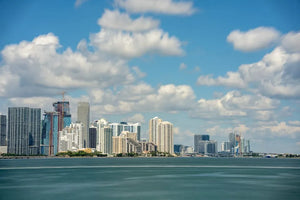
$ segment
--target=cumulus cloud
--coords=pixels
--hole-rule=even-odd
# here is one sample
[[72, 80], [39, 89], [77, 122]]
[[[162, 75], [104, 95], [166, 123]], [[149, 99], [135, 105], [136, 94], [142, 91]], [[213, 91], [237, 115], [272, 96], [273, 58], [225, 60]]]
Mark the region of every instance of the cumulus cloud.
[[4, 97], [37, 96], [43, 96], [51, 94], [55, 94], [63, 89], [74, 89], [92, 87], [99, 87], [103, 88], [120, 84], [129, 84], [135, 80], [134, 76], [129, 68], [124, 61], [116, 59], [112, 60], [102, 59], [97, 52], [86, 55], [76, 51], [75, 52], [68, 48], [61, 53], [56, 52], [60, 46], [58, 37], [51, 33], [45, 35], [41, 35], [35, 38], [31, 41], [23, 41], [18, 44], [7, 45], [2, 51], [3, 64], [0, 68], [0, 96]]
[[93, 46], [97, 47], [100, 51], [105, 52], [112, 55], [115, 55], [126, 58], [130, 58], [139, 57], [147, 53], [167, 55], [170, 56], [178, 56], [183, 54], [183, 50], [181, 48], [181, 43], [176, 37], [172, 36], [170, 38], [169, 34], [159, 29], [154, 29], [143, 33], [137, 32], [131, 32], [115, 31], [107, 29], [102, 29], [99, 33], [91, 35], [90, 39]]
[[[238, 71], [234, 72], [227, 72], [227, 76], [220, 76], [216, 78], [212, 77], [212, 75], [200, 76], [197, 81], [197, 85], [201, 85], [215, 86], [217, 85], [235, 88], [240, 88], [245, 89], [259, 93], [266, 96], [280, 98], [296, 98], [300, 97], [300, 73], [298, 69], [300, 64], [300, 52], [296, 52], [290, 53], [286, 51], [282, 46], [277, 47], [271, 52], [265, 55], [261, 61], [255, 63], [249, 64], [244, 64], [239, 67]], [[295, 40], [296, 43], [299, 42]]]
[[279, 40], [280, 36], [279, 32], [273, 28], [269, 27], [257, 27], [259, 28], [252, 29], [248, 31], [244, 32], [239, 30], [235, 30], [230, 33], [227, 38], [227, 41], [233, 44], [233, 45], [236, 50], [240, 50], [245, 52], [249, 52], [259, 50], [268, 47], [278, 40]]
[[283, 48], [287, 50], [289, 52], [300, 52], [300, 32], [291, 32], [289, 33], [284, 36], [283, 36], [281, 44], [282, 44]]
[[192, 108], [195, 103], [195, 96], [194, 92], [190, 86], [184, 85], [178, 85], [178, 86], [171, 84], [161, 86], [156, 90], [149, 85], [144, 83], [141, 83], [136, 85], [128, 85], [124, 87], [118, 92], [114, 92], [110, 90], [105, 90], [95, 89], [90, 92], [90, 95], [92, 99], [92, 102], [96, 102], [94, 108], [98, 113], [105, 114], [112, 114], [121, 113], [121, 114], [133, 112], [169, 112], [186, 111]]
[[112, 11], [110, 10], [105, 10], [104, 14], [102, 16], [98, 21], [98, 23], [102, 28], [118, 30], [131, 31], [135, 32], [136, 31], [145, 31], [157, 28], [160, 22], [149, 17], [140, 17], [136, 19], [131, 19], [129, 15], [126, 13], [121, 13], [117, 10]]
[[252, 115], [252, 112], [263, 110], [270, 110], [274, 109], [279, 105], [279, 101], [275, 100], [259, 95], [243, 95], [237, 91], [231, 91], [220, 98], [210, 100], [202, 99], [199, 100], [195, 109], [190, 112], [190, 115], [193, 117], [207, 119], [224, 119], [229, 118], [231, 119], [235, 117], [242, 117]]
[[193, 14], [196, 10], [193, 7], [193, 3], [188, 1], [183, 1], [163, 0], [115, 0], [116, 5], [117, 5], [122, 8], [131, 13], [156, 13], [174, 15], [189, 15]]

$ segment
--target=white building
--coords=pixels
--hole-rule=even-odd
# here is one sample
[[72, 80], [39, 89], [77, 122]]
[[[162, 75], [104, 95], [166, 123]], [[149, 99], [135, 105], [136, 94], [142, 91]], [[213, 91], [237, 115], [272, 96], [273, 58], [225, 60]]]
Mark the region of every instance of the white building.
[[152, 142], [157, 145], [158, 143], [158, 124], [162, 122], [162, 119], [158, 118], [159, 117], [155, 117], [151, 119], [150, 118], [149, 125], [149, 142]]
[[70, 126], [65, 127], [62, 131], [59, 132], [59, 139], [58, 152], [65, 151], [76, 151], [83, 148], [83, 123], [71, 123]]
[[155, 118], [150, 119], [149, 124], [149, 142], [153, 142], [156, 146], [157, 144], [157, 151], [161, 152], [174, 153], [173, 133], [173, 124], [169, 122], [165, 121], [163, 121], [159, 118], [157, 117], [153, 117]]
[[96, 150], [102, 152], [102, 153], [111, 154], [112, 152], [112, 146], [113, 128], [110, 127], [112, 126], [109, 126], [107, 121], [105, 119], [101, 119], [97, 121], [97, 137]]
[[137, 140], [140, 141], [141, 131], [141, 124], [139, 123], [132, 123], [123, 122], [119, 123], [110, 123], [109, 125], [113, 130], [113, 136], [118, 136], [122, 133], [120, 132], [127, 131], [137, 133]]

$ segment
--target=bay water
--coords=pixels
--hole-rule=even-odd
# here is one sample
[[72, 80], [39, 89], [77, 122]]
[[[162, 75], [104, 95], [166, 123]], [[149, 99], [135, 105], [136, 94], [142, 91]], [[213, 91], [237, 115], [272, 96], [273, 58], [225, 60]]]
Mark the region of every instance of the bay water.
[[129, 200], [174, 200], [185, 199], [189, 200], [196, 199], [258, 199], [300, 199], [300, 159], [275, 159], [253, 158], [193, 158], [56, 158], [0, 160], [0, 200], [18, 199], [65, 200], [69, 199], [76, 200], [96, 199], [103, 200], [108, 199]]

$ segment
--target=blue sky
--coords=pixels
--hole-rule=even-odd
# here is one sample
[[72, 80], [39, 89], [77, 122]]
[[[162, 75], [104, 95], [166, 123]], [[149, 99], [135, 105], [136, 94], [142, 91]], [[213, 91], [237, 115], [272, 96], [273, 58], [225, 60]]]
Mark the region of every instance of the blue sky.
[[76, 118], [77, 101], [89, 101], [91, 105], [91, 120], [103, 117], [110, 121], [137, 121], [142, 123], [143, 136], [147, 137], [149, 119], [156, 116], [173, 123], [175, 128], [174, 142], [193, 146], [193, 134], [210, 134], [211, 138], [220, 142], [227, 140], [229, 132], [233, 130], [251, 140], [252, 150], [258, 152], [279, 152], [300, 153], [300, 22], [300, 1], [230, 1], [124, 0], [105, 0], [49, 1], [45, 0], [19, 1], [0, 1], [0, 47], [1, 51], [0, 70], [0, 112], [6, 115], [8, 106], [25, 106], [40, 107], [44, 110], [51, 110], [51, 103], [61, 98], [60, 91], [67, 91], [66, 99], [70, 100], [74, 122]]

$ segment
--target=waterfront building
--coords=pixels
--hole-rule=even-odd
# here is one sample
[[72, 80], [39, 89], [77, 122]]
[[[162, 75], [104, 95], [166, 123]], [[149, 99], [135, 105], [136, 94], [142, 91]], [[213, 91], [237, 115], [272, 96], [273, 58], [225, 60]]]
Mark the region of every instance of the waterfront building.
[[107, 121], [106, 120], [102, 118], [96, 122], [97, 126], [97, 142], [96, 147], [97, 151], [99, 151], [103, 153], [110, 154], [112, 153], [112, 145], [113, 129], [109, 126]]
[[194, 135], [194, 149], [195, 153], [208, 154], [214, 154], [218, 152], [217, 149], [217, 142], [210, 139], [209, 135]]
[[230, 142], [222, 142], [221, 145], [221, 152], [230, 152], [231, 148], [230, 146]]
[[133, 123], [121, 122], [119, 123], [111, 123], [109, 124], [113, 130], [113, 136], [118, 136], [120, 135], [122, 131], [126, 131], [133, 132], [137, 134], [137, 140], [140, 141], [141, 137], [141, 127], [140, 123]]
[[88, 102], [80, 102], [78, 103], [77, 112], [77, 121], [82, 123], [83, 125], [83, 148], [87, 148], [90, 147], [89, 144], [89, 133], [90, 115], [90, 106]]
[[20, 155], [38, 155], [40, 147], [41, 125], [41, 108], [17, 107], [8, 107], [8, 135], [7, 139], [8, 149], [7, 148], [8, 153]]
[[152, 142], [157, 145], [158, 143], [158, 124], [162, 122], [163, 121], [159, 118], [157, 117], [153, 117], [155, 118], [150, 119], [149, 124], [149, 142]]
[[63, 130], [59, 132], [59, 139], [58, 152], [67, 151], [77, 151], [84, 148], [83, 145], [83, 137], [84, 139], [83, 132], [84, 127], [83, 123], [79, 122], [77, 123], [72, 123], [68, 126], [63, 129]]
[[97, 128], [93, 126], [89, 128], [89, 147], [94, 149], [96, 148], [97, 138]]
[[182, 154], [184, 150], [184, 145], [178, 144], [174, 144], [174, 153], [178, 154]]
[[174, 153], [173, 133], [173, 124], [169, 122], [165, 121], [158, 123], [158, 151], [161, 152], [166, 152], [171, 154]]
[[119, 136], [113, 136], [113, 148], [112, 153], [116, 154], [123, 153], [141, 153], [142, 151], [140, 143], [137, 140], [137, 135], [138, 134], [127, 131], [123, 131]]
[[42, 124], [42, 128], [41, 149], [41, 154], [45, 155], [52, 156], [56, 155], [58, 153], [59, 145], [59, 132], [63, 130], [63, 128], [70, 125], [71, 123], [71, 117], [69, 103], [68, 101], [60, 101], [53, 103], [54, 112], [46, 112], [45, 110], [44, 117]]
[[6, 140], [7, 140], [6, 132], [7, 130], [7, 120], [6, 115], [0, 115], [0, 146], [6, 146], [7, 144]]
[[157, 150], [157, 145], [153, 144], [155, 143], [144, 141], [140, 141], [142, 142], [139, 142], [141, 148], [141, 152], [146, 154], [152, 152], [156, 152]]
[[169, 122], [161, 120], [161, 119], [157, 117], [153, 117], [155, 118], [150, 119], [149, 124], [149, 142], [153, 142], [156, 146], [157, 144], [157, 150], [160, 152], [174, 153], [173, 133], [173, 124]]

